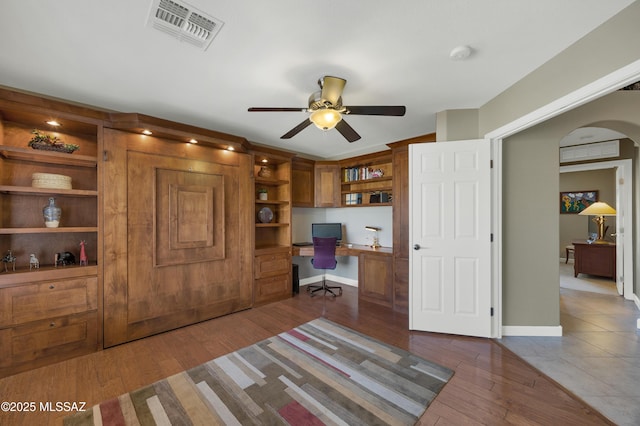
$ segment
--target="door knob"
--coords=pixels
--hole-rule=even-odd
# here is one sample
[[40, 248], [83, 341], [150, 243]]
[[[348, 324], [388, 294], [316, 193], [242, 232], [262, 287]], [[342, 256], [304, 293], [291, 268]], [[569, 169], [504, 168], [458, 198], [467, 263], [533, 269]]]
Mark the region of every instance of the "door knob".
[[413, 250], [420, 250], [421, 248], [422, 247], [418, 244], [415, 244], [413, 248], [415, 249]]

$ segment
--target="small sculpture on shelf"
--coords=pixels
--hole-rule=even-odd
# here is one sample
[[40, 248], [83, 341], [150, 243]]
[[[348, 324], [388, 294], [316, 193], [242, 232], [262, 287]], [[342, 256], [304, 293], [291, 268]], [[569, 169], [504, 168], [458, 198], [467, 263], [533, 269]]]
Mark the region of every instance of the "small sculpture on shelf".
[[50, 228], [56, 228], [59, 226], [61, 215], [61, 208], [55, 204], [55, 200], [52, 196], [49, 200], [49, 204], [43, 208], [43, 214], [45, 225], [45, 227]]
[[369, 178], [379, 178], [384, 176], [384, 171], [381, 169], [370, 169], [369, 176]]
[[39, 261], [35, 254], [30, 254], [29, 264], [29, 268], [30, 270], [35, 269], [39, 269]]
[[10, 248], [7, 253], [2, 259], [4, 266], [5, 272], [8, 272], [8, 269], [7, 264], [12, 264], [12, 269], [15, 273], [15, 266], [17, 258], [16, 257], [12, 255], [12, 252]]
[[266, 165], [262, 165], [258, 173], [258, 176], [264, 178], [271, 178], [272, 176], [272, 172], [270, 168]]
[[55, 253], [54, 262], [56, 268], [59, 265], [65, 266], [67, 265], [71, 265], [75, 264], [75, 257], [72, 253], [68, 252]]
[[82, 266], [87, 266], [88, 264], [88, 260], [86, 255], [85, 246], [85, 241], [83, 240], [81, 241], [80, 242], [80, 246], [79, 265]]

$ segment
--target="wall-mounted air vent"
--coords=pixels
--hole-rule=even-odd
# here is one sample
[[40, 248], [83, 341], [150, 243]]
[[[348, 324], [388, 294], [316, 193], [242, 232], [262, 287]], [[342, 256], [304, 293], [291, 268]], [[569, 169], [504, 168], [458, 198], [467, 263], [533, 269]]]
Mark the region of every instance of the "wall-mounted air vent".
[[147, 26], [160, 30], [180, 40], [195, 45], [205, 51], [222, 27], [224, 23], [218, 19], [210, 16], [183, 2], [168, 0], [153, 0], [148, 19]]

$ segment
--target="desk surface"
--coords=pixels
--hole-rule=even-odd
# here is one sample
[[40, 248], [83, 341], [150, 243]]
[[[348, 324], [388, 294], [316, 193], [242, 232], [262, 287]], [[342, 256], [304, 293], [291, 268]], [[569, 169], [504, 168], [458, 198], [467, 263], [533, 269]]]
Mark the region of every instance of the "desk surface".
[[[380, 247], [375, 249], [368, 245], [351, 244], [351, 247], [347, 247], [347, 243], [336, 247], [336, 256], [357, 256], [362, 253], [378, 253], [386, 255], [392, 255], [394, 250], [390, 247]], [[314, 250], [313, 246], [292, 246], [292, 256], [314, 256]]]

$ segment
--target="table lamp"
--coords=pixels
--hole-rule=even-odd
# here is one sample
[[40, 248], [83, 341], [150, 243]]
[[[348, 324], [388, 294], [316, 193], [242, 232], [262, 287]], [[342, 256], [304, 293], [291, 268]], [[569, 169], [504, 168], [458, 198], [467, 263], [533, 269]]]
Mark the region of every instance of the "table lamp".
[[378, 237], [378, 233], [381, 229], [382, 228], [371, 226], [366, 226], [365, 229], [369, 231], [375, 232], [371, 246], [373, 249], [381, 247], [379, 243]]
[[616, 210], [611, 207], [607, 204], [603, 202], [595, 202], [588, 207], [584, 210], [579, 213], [579, 215], [583, 215], [596, 216], [592, 219], [598, 226], [598, 233], [597, 240], [593, 243], [600, 244], [604, 244], [609, 243], [604, 239], [605, 235], [605, 216], [616, 216]]

